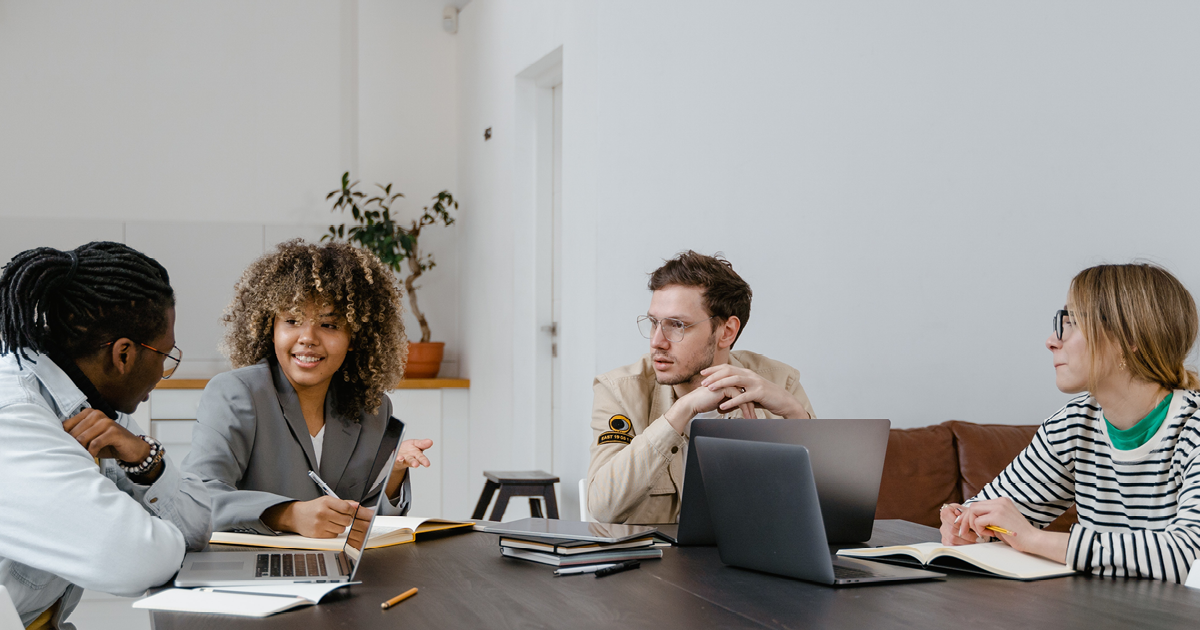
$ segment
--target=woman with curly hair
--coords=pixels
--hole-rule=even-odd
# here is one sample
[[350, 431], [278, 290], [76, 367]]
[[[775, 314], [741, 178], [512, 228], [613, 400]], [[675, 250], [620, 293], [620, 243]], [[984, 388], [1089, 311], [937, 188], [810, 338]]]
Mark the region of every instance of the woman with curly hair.
[[[227, 328], [223, 348], [236, 369], [210, 379], [199, 404], [191, 449], [182, 467], [199, 475], [213, 497], [213, 530], [273, 534], [284, 530], [312, 537], [334, 537], [344, 532], [360, 502], [373, 502], [382, 489], [388, 499], [381, 502], [383, 514], [405, 514], [409, 504], [407, 468], [430, 465], [422, 451], [432, 446], [432, 440], [405, 440], [394, 460], [389, 457], [402, 423], [391, 418], [391, 402], [385, 393], [401, 379], [407, 348], [399, 296], [392, 274], [373, 255], [343, 243], [316, 245], [293, 239], [253, 263], [242, 275], [224, 319]], [[308, 475], [315, 471], [337, 496], [327, 496]], [[393, 472], [385, 488], [381, 488], [389, 463]]]

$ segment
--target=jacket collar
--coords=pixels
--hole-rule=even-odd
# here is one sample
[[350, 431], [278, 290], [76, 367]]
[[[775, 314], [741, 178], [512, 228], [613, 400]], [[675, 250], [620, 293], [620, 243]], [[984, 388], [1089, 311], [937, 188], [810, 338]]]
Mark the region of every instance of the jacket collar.
[[318, 472], [322, 479], [336, 491], [357, 443], [361, 428], [359, 422], [340, 416], [336, 411], [336, 392], [331, 385], [325, 399], [325, 430], [321, 462], [317, 461], [312, 440], [300, 406], [297, 394], [278, 362], [273, 359], [266, 359], [271, 368], [272, 379], [283, 414], [297, 441], [303, 448], [311, 470]]
[[[27, 350], [29, 360], [22, 359], [20, 363], [22, 371], [29, 371], [39, 380], [55, 405], [61, 420], [65, 420], [72, 417], [87, 404], [87, 397], [79, 387], [75, 384], [64, 370], [47, 356]], [[15, 356], [11, 354], [4, 358], [15, 362]]]

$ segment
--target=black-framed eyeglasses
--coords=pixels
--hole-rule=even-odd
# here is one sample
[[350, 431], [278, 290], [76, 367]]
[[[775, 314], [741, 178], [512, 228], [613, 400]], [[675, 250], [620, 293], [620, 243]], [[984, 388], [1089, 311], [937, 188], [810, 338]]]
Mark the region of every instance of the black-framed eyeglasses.
[[701, 323], [716, 318], [716, 316], [712, 316], [704, 320], [690, 324], [674, 318], [665, 318], [660, 320], [648, 315], [642, 315], [637, 318], [638, 327], [641, 334], [648, 339], [653, 339], [655, 328], [661, 326], [664, 337], [670, 342], [677, 343], [682, 341], [688, 329]]
[[1074, 321], [1072, 316], [1069, 311], [1061, 309], [1055, 312], [1053, 319], [1053, 329], [1059, 341], [1063, 340], [1064, 334], [1065, 326], [1074, 326]]
[[[163, 380], [169, 379], [177, 369], [182, 360], [182, 351], [176, 344], [170, 352], [164, 352], [145, 343], [137, 342], [142, 346], [164, 357]], [[114, 342], [108, 342], [101, 347], [111, 346]]]

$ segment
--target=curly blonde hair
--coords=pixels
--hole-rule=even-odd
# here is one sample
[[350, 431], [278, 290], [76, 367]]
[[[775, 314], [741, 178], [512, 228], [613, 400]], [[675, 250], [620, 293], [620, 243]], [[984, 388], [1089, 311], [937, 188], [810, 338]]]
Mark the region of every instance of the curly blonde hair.
[[297, 239], [280, 244], [275, 251], [259, 258], [246, 269], [235, 286], [234, 297], [222, 318], [227, 328], [221, 349], [237, 369], [276, 355], [273, 339], [276, 314], [296, 308], [308, 302], [331, 306], [348, 320], [351, 349], [332, 381], [338, 413], [356, 419], [362, 411], [377, 412], [386, 391], [394, 388], [403, 375], [408, 345], [402, 317], [402, 306], [394, 275], [372, 254], [344, 243], [332, 242], [317, 246]]

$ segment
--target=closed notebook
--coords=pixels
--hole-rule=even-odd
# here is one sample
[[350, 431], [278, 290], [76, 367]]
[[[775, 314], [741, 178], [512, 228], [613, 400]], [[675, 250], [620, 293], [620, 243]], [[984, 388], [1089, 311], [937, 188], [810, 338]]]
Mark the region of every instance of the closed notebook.
[[[417, 535], [432, 532], [460, 528], [466, 531], [473, 526], [472, 522], [453, 521], [438, 519], [397, 516], [377, 516], [372, 526], [366, 549], [371, 549], [396, 545], [414, 541]], [[230, 532], [213, 532], [209, 542], [219, 544], [294, 549], [341, 551], [345, 542], [345, 536], [320, 539], [294, 535], [271, 536]]]
[[503, 556], [545, 564], [553, 566], [562, 567], [619, 562], [626, 560], [656, 559], [662, 557], [662, 549], [655, 547], [632, 549], [621, 549], [572, 555], [561, 555], [525, 549], [516, 549], [508, 547], [502, 547], [501, 552]]
[[921, 565], [947, 569], [987, 574], [1016, 580], [1034, 580], [1066, 576], [1076, 572], [1070, 567], [1047, 559], [1018, 551], [1003, 542], [995, 542], [958, 546], [945, 546], [938, 543], [925, 543], [873, 548], [843, 549], [836, 552], [841, 556], [899, 562], [912, 565], [914, 560]]
[[177, 588], [167, 589], [133, 603], [132, 608], [141, 609], [253, 617], [266, 617], [289, 609], [318, 604], [329, 592], [351, 584], [341, 583], [337, 584], [279, 584], [260, 586], [229, 587], [225, 589], [195, 589]]
[[652, 535], [644, 538], [616, 543], [599, 543], [588, 541], [568, 541], [553, 539], [500, 537], [500, 546], [517, 549], [525, 549], [561, 555], [574, 555], [594, 552], [655, 546], [655, 539]]

